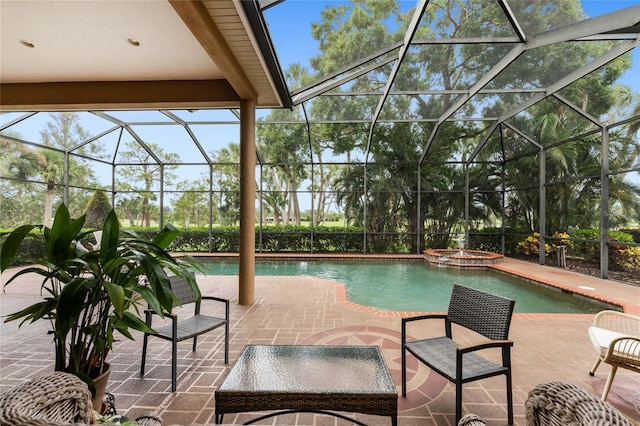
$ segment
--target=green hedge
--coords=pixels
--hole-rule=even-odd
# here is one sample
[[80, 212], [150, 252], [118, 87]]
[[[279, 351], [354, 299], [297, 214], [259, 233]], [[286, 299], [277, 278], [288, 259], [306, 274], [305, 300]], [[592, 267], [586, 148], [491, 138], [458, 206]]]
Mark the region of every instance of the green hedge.
[[[312, 251], [316, 253], [363, 253], [363, 229], [359, 227], [335, 227], [317, 226], [312, 231], [309, 226], [268, 226], [261, 229], [256, 227], [256, 250], [262, 252], [295, 252], [307, 253]], [[368, 233], [366, 239], [367, 253], [408, 253], [414, 235], [404, 233], [374, 234]], [[599, 261], [599, 245], [600, 231], [596, 229], [583, 229], [572, 232], [571, 237], [574, 246], [569, 249], [569, 254], [579, 256], [595, 262]], [[182, 230], [169, 249], [176, 252], [209, 252], [209, 228], [194, 229]], [[502, 244], [502, 229], [497, 227], [470, 231], [468, 247], [475, 250], [482, 250], [500, 253]], [[240, 248], [239, 226], [215, 227], [211, 234], [211, 251], [238, 253]], [[44, 243], [40, 232], [36, 231], [26, 238], [21, 248], [21, 253], [26, 257], [44, 257]], [[505, 239], [505, 255], [510, 256], [517, 254], [518, 243], [529, 235], [526, 231], [507, 229]], [[634, 263], [625, 258], [631, 256], [627, 245], [609, 244], [610, 264], [614, 267], [620, 264]], [[635, 229], [635, 234], [619, 231], [609, 231], [609, 241], [633, 243], [640, 231]], [[158, 231], [144, 228], [130, 228], [142, 237], [150, 240], [154, 238]], [[10, 231], [0, 230], [0, 244]]]
[[[470, 230], [469, 235], [468, 248], [472, 250], [479, 250], [488, 251], [496, 253], [502, 253], [502, 228], [496, 227], [488, 227], [480, 230]], [[512, 229], [505, 229], [505, 255], [509, 256], [517, 254], [518, 242], [525, 238], [529, 235], [528, 231]]]
[[[600, 256], [600, 229], [580, 229], [571, 233], [571, 237], [573, 241], [573, 247], [570, 251], [570, 253], [595, 262], [599, 262]], [[620, 264], [627, 255], [625, 251], [629, 246], [625, 244], [616, 244], [613, 242], [634, 243], [634, 237], [630, 234], [625, 232], [612, 230], [608, 232], [609, 249], [608, 254], [610, 266], [614, 267]]]

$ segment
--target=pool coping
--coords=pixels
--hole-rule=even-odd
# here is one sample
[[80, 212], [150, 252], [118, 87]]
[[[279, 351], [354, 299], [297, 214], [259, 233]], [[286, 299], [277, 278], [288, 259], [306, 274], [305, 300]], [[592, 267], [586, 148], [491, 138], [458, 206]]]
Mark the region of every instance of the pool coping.
[[[565, 284], [559, 281], [541, 277], [535, 274], [534, 267], [549, 268], [553, 272], [563, 271], [567, 273], [567, 270], [551, 266], [535, 264], [524, 261], [520, 261], [532, 266], [526, 271], [521, 271], [511, 267], [506, 262], [481, 266], [554, 288], [605, 303], [619, 307], [623, 312], [637, 315], [640, 314], [640, 304], [636, 304], [596, 292], [584, 290], [578, 287]], [[360, 254], [342, 253], [338, 254], [330, 253], [255, 253], [255, 258], [292, 259], [356, 259], [421, 260], [428, 261], [423, 254]], [[347, 299], [346, 285], [333, 281], [315, 277], [321, 281], [335, 286], [336, 292], [336, 302], [363, 311], [383, 316], [405, 317], [429, 313], [422, 311], [387, 311], [355, 303]], [[544, 317], [555, 318], [583, 316], [590, 317], [594, 314], [556, 313], [514, 313], [514, 316], [522, 318], [539, 318]], [[239, 258], [239, 253], [210, 253], [192, 252], [190, 253], [180, 253], [188, 256], [206, 258]], [[569, 272], [585, 279], [594, 279], [637, 288], [632, 284], [609, 280], [604, 280], [574, 272]], [[505, 256], [505, 260], [517, 261]]]

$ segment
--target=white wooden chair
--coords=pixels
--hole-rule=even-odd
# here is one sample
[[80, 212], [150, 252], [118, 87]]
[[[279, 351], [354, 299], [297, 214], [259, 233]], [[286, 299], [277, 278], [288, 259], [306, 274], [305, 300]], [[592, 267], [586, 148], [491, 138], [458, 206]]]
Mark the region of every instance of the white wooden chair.
[[598, 357], [589, 374], [593, 376], [600, 363], [604, 362], [610, 365], [611, 369], [602, 394], [602, 401], [606, 399], [618, 367], [640, 372], [640, 317], [633, 315], [611, 310], [605, 310], [600, 312], [595, 316], [593, 325], [589, 329], [589, 336]]

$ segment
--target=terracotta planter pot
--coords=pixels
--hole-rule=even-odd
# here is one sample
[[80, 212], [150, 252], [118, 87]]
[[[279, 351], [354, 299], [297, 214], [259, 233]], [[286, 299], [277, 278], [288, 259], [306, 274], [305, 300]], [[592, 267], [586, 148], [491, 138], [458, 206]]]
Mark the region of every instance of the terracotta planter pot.
[[107, 385], [110, 372], [111, 368], [107, 362], [107, 368], [105, 372], [99, 376], [93, 379], [96, 390], [96, 395], [93, 401], [93, 409], [98, 412], [103, 413], [103, 403]]

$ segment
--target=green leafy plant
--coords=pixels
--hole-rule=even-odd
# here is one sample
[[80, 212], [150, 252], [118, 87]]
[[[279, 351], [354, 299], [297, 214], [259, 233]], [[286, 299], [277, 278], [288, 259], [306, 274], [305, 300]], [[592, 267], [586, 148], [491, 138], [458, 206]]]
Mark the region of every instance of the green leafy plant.
[[0, 250], [0, 272], [6, 270], [17, 258], [16, 254], [24, 238], [35, 228], [41, 228], [45, 240], [46, 254], [44, 259], [24, 259], [35, 265], [18, 270], [4, 285], [10, 284], [24, 274], [38, 274], [43, 278], [41, 286], [42, 300], [8, 316], [5, 321], [22, 320], [21, 326], [28, 321], [46, 320], [50, 322], [55, 348], [55, 370], [76, 374], [93, 388], [93, 379], [103, 372], [106, 359], [116, 339], [114, 331], [132, 340], [131, 330], [153, 332], [140, 317], [141, 310], [148, 306], [159, 313], [170, 312], [175, 300], [167, 275], [168, 271], [185, 278], [199, 298], [200, 293], [191, 271], [197, 266], [194, 260], [186, 258], [174, 258], [165, 250], [180, 232], [170, 225], [166, 227], [151, 241], [141, 239], [133, 232], [120, 229], [118, 218], [113, 210], [108, 215], [102, 228], [102, 236], [99, 250], [87, 250], [82, 244], [88, 233], [82, 231], [86, 216], [75, 219], [71, 218], [67, 207], [63, 204], [58, 208], [51, 228], [38, 225], [26, 225], [18, 227], [7, 236]]
[[[540, 235], [538, 232], [534, 232], [532, 236], [529, 236], [524, 240], [518, 243], [518, 252], [528, 256], [533, 255], [538, 255], [540, 252]], [[550, 244], [545, 244], [544, 247], [545, 256], [548, 256], [551, 250]]]

